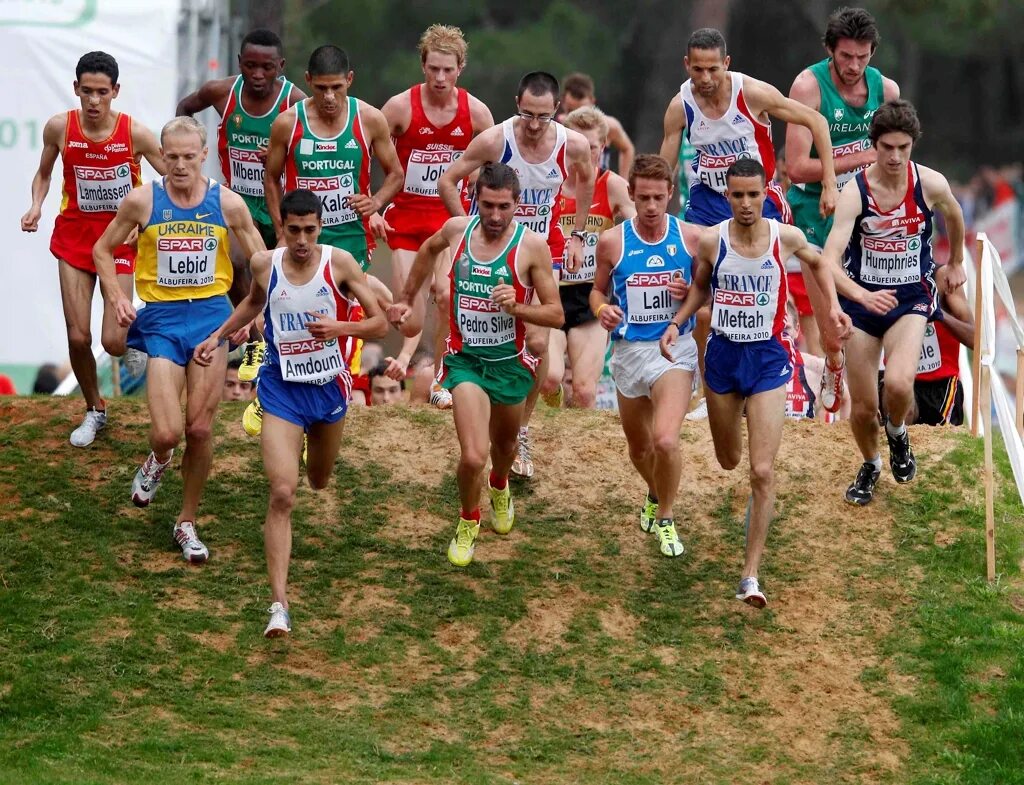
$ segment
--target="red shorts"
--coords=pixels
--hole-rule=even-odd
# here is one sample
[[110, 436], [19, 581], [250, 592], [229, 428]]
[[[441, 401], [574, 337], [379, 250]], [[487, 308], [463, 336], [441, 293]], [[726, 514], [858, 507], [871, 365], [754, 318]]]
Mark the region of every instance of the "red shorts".
[[450, 216], [445, 209], [417, 209], [413, 206], [403, 206], [392, 204], [385, 211], [384, 218], [394, 231], [388, 233], [388, 245], [393, 250], [417, 251], [426, 240], [440, 229]]
[[[58, 214], [51, 240], [50, 249], [55, 257], [66, 262], [74, 268], [95, 274], [92, 252], [94, 245], [109, 225], [109, 220], [96, 220], [70, 219]], [[136, 247], [121, 244], [113, 253], [116, 272], [120, 275], [132, 275], [135, 269]]]
[[802, 272], [788, 272], [787, 279], [789, 291], [793, 298], [799, 316], [808, 316], [813, 315], [813, 311], [810, 300], [807, 294], [806, 287]]

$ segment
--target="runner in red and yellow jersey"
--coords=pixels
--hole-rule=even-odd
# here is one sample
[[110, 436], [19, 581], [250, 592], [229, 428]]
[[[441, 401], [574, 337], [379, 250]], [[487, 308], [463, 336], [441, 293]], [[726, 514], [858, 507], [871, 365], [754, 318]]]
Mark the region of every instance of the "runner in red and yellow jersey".
[[[100, 396], [91, 333], [91, 309], [97, 275], [92, 260], [92, 247], [113, 218], [122, 199], [134, 188], [141, 185], [140, 160], [143, 156], [160, 174], [165, 171], [156, 139], [150, 130], [125, 114], [111, 111], [111, 103], [119, 92], [117, 61], [107, 53], [96, 51], [81, 56], [76, 68], [75, 93], [80, 99], [81, 109], [56, 114], [44, 125], [42, 158], [32, 183], [32, 205], [20, 221], [23, 232], [37, 232], [43, 202], [49, 190], [53, 167], [60, 156], [63, 164], [63, 199], [49, 248], [58, 260], [60, 286], [68, 336], [70, 361], [88, 408], [82, 425], [72, 433], [70, 440], [74, 446], [87, 447], [106, 423], [106, 405]], [[114, 253], [120, 286], [130, 298], [136, 251], [131, 245], [120, 245]], [[105, 315], [102, 328], [104, 345], [124, 344], [124, 331]]]
[[[466, 63], [467, 45], [460, 28], [434, 24], [424, 32], [418, 45], [425, 81], [389, 99], [381, 109], [388, 123], [405, 176], [404, 186], [384, 215], [388, 243], [392, 251], [394, 292], [401, 291], [420, 245], [443, 226], [449, 215], [438, 194], [438, 181], [449, 165], [459, 158], [474, 136], [494, 125], [491, 113], [483, 103], [455, 85]], [[434, 348], [437, 359], [443, 354], [448, 316], [447, 274], [451, 261], [448, 252], [439, 253], [432, 289], [439, 310]], [[418, 335], [388, 366], [388, 376], [403, 378], [420, 339]], [[451, 394], [436, 384], [430, 400], [441, 408], [451, 407]], [[417, 300], [416, 308], [423, 309], [426, 302]]]

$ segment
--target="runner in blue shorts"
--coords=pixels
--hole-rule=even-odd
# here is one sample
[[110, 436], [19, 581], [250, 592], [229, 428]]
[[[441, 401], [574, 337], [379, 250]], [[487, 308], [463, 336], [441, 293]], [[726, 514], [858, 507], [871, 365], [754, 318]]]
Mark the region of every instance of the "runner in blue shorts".
[[742, 455], [743, 416], [746, 412], [752, 496], [748, 509], [746, 555], [737, 598], [760, 609], [767, 601], [757, 576], [773, 511], [775, 491], [774, 464], [782, 436], [787, 385], [793, 371], [782, 337], [786, 314], [787, 284], [784, 261], [794, 254], [809, 266], [830, 304], [827, 325], [831, 334], [842, 336], [849, 331], [849, 320], [843, 316], [837, 300], [831, 273], [797, 228], [762, 217], [762, 204], [767, 194], [764, 168], [751, 158], [732, 163], [727, 173], [727, 194], [734, 218], [705, 231], [700, 241], [693, 282], [682, 305], [661, 340], [661, 352], [668, 358], [679, 336], [677, 325], [689, 319], [710, 293], [712, 302], [712, 334], [707, 346], [705, 379], [710, 427], [718, 461], [727, 471], [737, 467]]
[[[934, 210], [943, 214], [949, 237], [950, 257], [943, 281], [944, 293], [951, 294], [966, 281], [962, 263], [964, 224], [962, 214], [945, 178], [938, 172], [912, 163], [909, 156], [922, 128], [912, 104], [900, 100], [885, 102], [873, 115], [869, 136], [878, 158], [844, 187], [822, 257], [836, 275], [836, 284], [844, 310], [851, 316], [854, 329], [846, 348], [849, 387], [852, 403], [850, 426], [865, 461], [844, 496], [851, 504], [869, 504], [882, 467], [878, 446], [878, 404], [877, 371], [883, 347], [885, 352], [884, 388], [889, 464], [897, 483], [909, 483], [916, 474], [916, 462], [904, 422], [913, 401], [913, 387], [927, 322], [936, 319], [938, 294], [934, 278], [934, 263], [931, 250]], [[846, 273], [840, 273], [840, 260]]]
[[[308, 434], [307, 480], [314, 490], [324, 489], [329, 481], [340, 446], [351, 381], [341, 346], [343, 336], [377, 340], [388, 332], [385, 318], [355, 258], [349, 252], [317, 243], [322, 225], [322, 205], [316, 194], [307, 190], [295, 190], [283, 196], [280, 206], [285, 247], [257, 254], [251, 259], [252, 281], [249, 294], [222, 325], [195, 350], [196, 363], [208, 363], [217, 353], [226, 336], [249, 324], [262, 310], [268, 351], [258, 378], [258, 392], [263, 410], [261, 438], [264, 465], [271, 489], [264, 529], [265, 546], [272, 597], [270, 620], [263, 634], [268, 637], [286, 636], [291, 630], [287, 591], [291, 539], [291, 512], [295, 499], [304, 434]], [[353, 296], [364, 311], [364, 319], [351, 321]]]

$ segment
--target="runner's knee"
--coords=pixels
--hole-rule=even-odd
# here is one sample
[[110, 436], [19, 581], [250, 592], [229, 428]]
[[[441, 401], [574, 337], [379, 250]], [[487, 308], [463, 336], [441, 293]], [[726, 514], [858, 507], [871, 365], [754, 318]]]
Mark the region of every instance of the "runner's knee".
[[317, 491], [325, 489], [329, 482], [331, 474], [331, 469], [324, 469], [320, 470], [312, 469], [307, 465], [307, 480], [311, 489]]
[[91, 332], [69, 324], [67, 327], [68, 344], [71, 351], [91, 351], [92, 347], [92, 339]]
[[548, 351], [549, 336], [547, 330], [528, 330], [526, 337], [526, 344], [529, 351], [534, 357], [541, 358], [547, 355]]
[[752, 490], [758, 490], [762, 491], [770, 489], [774, 481], [774, 466], [772, 462], [765, 462], [752, 465], [750, 469], [750, 481]]
[[669, 432], [670, 433], [659, 434], [655, 436], [654, 445], [653, 445], [655, 453], [661, 458], [669, 456], [678, 450], [679, 439], [678, 434]]
[[270, 482], [269, 503], [270, 508], [276, 512], [283, 513], [289, 513], [292, 509], [294, 505], [296, 490], [296, 483], [286, 480]]
[[485, 451], [478, 452], [475, 450], [468, 450], [463, 452], [460, 458], [460, 464], [463, 471], [468, 471], [474, 473], [481, 472], [486, 464], [487, 456]]
[[578, 382], [574, 379], [572, 386], [573, 394], [573, 406], [580, 408], [593, 408], [596, 404], [596, 385], [589, 381], [580, 381]]
[[154, 426], [150, 438], [151, 445], [154, 451], [161, 454], [166, 453], [175, 448], [179, 443], [181, 436], [181, 432], [171, 428], [161, 428]]
[[185, 434], [187, 444], [195, 444], [209, 441], [212, 437], [212, 422], [204, 420], [187, 424]]
[[742, 452], [738, 449], [731, 449], [724, 447], [719, 447], [716, 445], [715, 450], [717, 460], [722, 468], [730, 471], [736, 468], [740, 461]]

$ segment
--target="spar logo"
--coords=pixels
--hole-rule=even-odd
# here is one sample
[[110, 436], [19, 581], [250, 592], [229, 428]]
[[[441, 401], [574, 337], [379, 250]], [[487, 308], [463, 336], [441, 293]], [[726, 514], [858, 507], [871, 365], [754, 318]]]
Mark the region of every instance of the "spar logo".
[[551, 211], [551, 206], [544, 204], [537, 205], [533, 204], [519, 204], [516, 211], [517, 216], [526, 218], [530, 218], [534, 217], [541, 218], [548, 216]]
[[337, 339], [331, 339], [327, 341], [321, 341], [314, 339], [306, 339], [302, 340], [281, 342], [278, 347], [279, 354], [282, 356], [292, 356], [312, 353], [333, 346], [337, 343]]
[[313, 191], [336, 191], [342, 188], [351, 188], [353, 181], [352, 175], [348, 174], [326, 177], [300, 177], [296, 178], [296, 182], [297, 188], [306, 189]]
[[74, 166], [76, 178], [80, 180], [97, 181], [112, 181], [118, 179], [119, 173], [123, 169], [127, 175], [127, 166], [112, 168], [102, 168], [79, 166]]
[[915, 237], [909, 238], [896, 238], [884, 239], [865, 237], [863, 239], [863, 246], [865, 250], [877, 253], [896, 254], [900, 253], [915, 252], [919, 250], [921, 246], [921, 242], [919, 238]]
[[[715, 291], [714, 302], [723, 306], [744, 307], [753, 307], [756, 303], [762, 305], [767, 304], [768, 298], [764, 292], [756, 295], [752, 292], [743, 292], [721, 289]], [[763, 301], [758, 301], [763, 297]]]
[[461, 152], [450, 150], [438, 151], [412, 150], [409, 159], [410, 163], [418, 163], [430, 165], [449, 164], [461, 157]]
[[253, 150], [246, 150], [233, 147], [228, 148], [229, 159], [249, 163], [261, 163], [257, 152]]
[[214, 238], [188, 238], [164, 237], [158, 239], [157, 244], [158, 251], [163, 252], [196, 253], [204, 251], [213, 251], [217, 249], [218, 241]]

